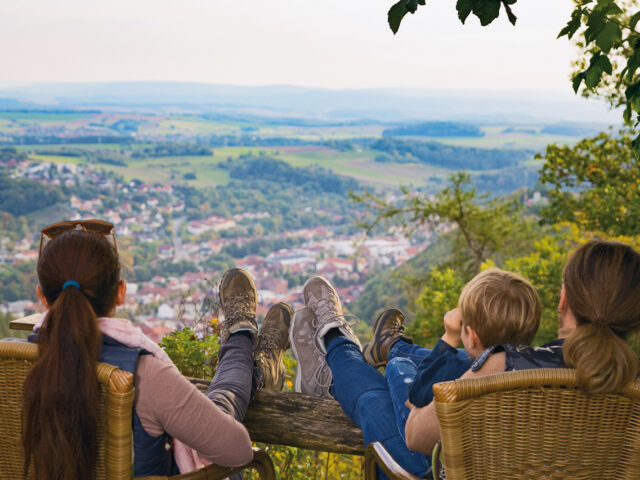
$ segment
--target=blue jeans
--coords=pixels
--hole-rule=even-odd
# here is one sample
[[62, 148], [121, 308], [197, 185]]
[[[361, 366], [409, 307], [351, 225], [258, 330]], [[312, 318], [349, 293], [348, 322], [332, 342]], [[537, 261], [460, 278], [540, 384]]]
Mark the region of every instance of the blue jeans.
[[410, 344], [402, 340], [398, 340], [391, 348], [389, 352], [389, 361], [385, 370], [385, 377], [393, 405], [396, 418], [396, 422], [400, 435], [406, 443], [405, 428], [410, 410], [405, 404], [409, 397], [409, 389], [415, 380], [417, 371], [417, 367], [422, 361], [432, 351], [418, 345]]
[[365, 362], [358, 346], [346, 337], [338, 337], [331, 341], [327, 350], [326, 360], [333, 374], [333, 382], [332, 393], [348, 417], [362, 429], [366, 446], [373, 441], [380, 441], [401, 466], [414, 475], [421, 477], [425, 475], [430, 465], [430, 457], [409, 450], [404, 439], [400, 434], [396, 419], [397, 417], [385, 377], [373, 367]]

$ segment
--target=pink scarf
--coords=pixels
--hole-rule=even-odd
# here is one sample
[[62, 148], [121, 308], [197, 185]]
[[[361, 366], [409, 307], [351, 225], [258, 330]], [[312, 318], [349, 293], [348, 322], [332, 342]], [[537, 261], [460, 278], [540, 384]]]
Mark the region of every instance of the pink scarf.
[[[97, 319], [100, 332], [129, 347], [139, 347], [149, 352], [156, 358], [168, 364], [177, 369], [166, 352], [155, 343], [140, 330], [140, 328], [134, 326], [128, 319], [101, 317]], [[174, 457], [181, 473], [186, 473], [194, 471], [200, 468], [205, 464], [196, 451], [187, 445], [174, 438], [172, 441], [174, 453]], [[34, 326], [34, 331], [40, 328], [46, 316], [45, 312]]]

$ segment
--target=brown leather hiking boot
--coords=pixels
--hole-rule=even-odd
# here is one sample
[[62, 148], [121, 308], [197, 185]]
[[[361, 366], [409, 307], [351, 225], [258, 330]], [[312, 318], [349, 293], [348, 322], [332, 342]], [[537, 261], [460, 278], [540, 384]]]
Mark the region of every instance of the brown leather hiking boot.
[[[258, 329], [255, 317], [257, 302], [257, 292], [253, 281], [249, 273], [242, 269], [234, 268], [226, 271], [223, 276], [219, 288], [219, 296], [221, 305], [225, 319], [220, 328], [220, 339], [222, 343], [226, 342], [230, 334], [241, 331], [245, 331], [256, 334]], [[254, 334], [254, 342], [258, 341]]]
[[257, 365], [260, 370], [261, 388], [272, 390], [282, 390], [285, 379], [285, 369], [283, 361], [284, 352], [289, 346], [289, 331], [294, 310], [286, 303], [279, 303], [272, 306], [268, 311], [264, 319], [258, 334], [258, 344], [254, 351], [254, 356]]
[[389, 360], [389, 352], [392, 346], [399, 340], [403, 340], [409, 343], [413, 343], [410, 337], [404, 335], [404, 316], [400, 310], [394, 309], [390, 309], [381, 313], [374, 325], [374, 329], [373, 340], [364, 347], [363, 356], [366, 362], [377, 368], [386, 364]]

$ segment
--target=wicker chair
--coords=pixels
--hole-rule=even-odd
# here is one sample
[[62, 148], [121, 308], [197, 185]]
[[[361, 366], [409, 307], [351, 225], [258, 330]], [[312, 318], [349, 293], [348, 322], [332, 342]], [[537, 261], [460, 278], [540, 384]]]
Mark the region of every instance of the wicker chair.
[[[130, 480], [132, 476], [132, 411], [134, 398], [133, 375], [108, 364], [97, 363], [97, 371], [100, 387], [101, 403], [98, 428], [99, 447], [96, 480]], [[13, 480], [22, 477], [24, 457], [21, 442], [21, 402], [23, 382], [37, 356], [37, 346], [31, 343], [11, 341], [0, 341], [0, 480]], [[254, 458], [252, 462], [242, 467], [236, 468], [223, 467], [212, 465], [191, 473], [168, 477], [164, 476], [138, 477], [145, 480], [206, 480], [223, 479], [246, 468], [256, 469], [262, 479], [269, 480], [276, 479], [272, 461], [263, 450], [254, 449]]]
[[[537, 369], [504, 373], [469, 379], [461, 379], [434, 385], [435, 406], [440, 425], [446, 480], [501, 479], [640, 479], [640, 379], [636, 381], [622, 393], [587, 395], [576, 388], [575, 371], [568, 369]], [[380, 452], [381, 445], [370, 447], [371, 464], [377, 459], [391, 479], [416, 479], [400, 468], [393, 467], [386, 452]]]

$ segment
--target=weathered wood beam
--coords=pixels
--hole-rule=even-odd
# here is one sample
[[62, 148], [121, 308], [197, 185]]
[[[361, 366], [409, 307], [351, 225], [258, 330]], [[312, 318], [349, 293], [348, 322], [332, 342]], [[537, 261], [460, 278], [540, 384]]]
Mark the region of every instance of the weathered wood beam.
[[[332, 399], [320, 398], [293, 392], [260, 390], [251, 402], [243, 423], [247, 428], [253, 441], [271, 444], [283, 445], [313, 450], [356, 455], [365, 455], [365, 448], [362, 432], [343, 412], [338, 402]], [[206, 391], [209, 382], [199, 380], [192, 380], [202, 391]]]

